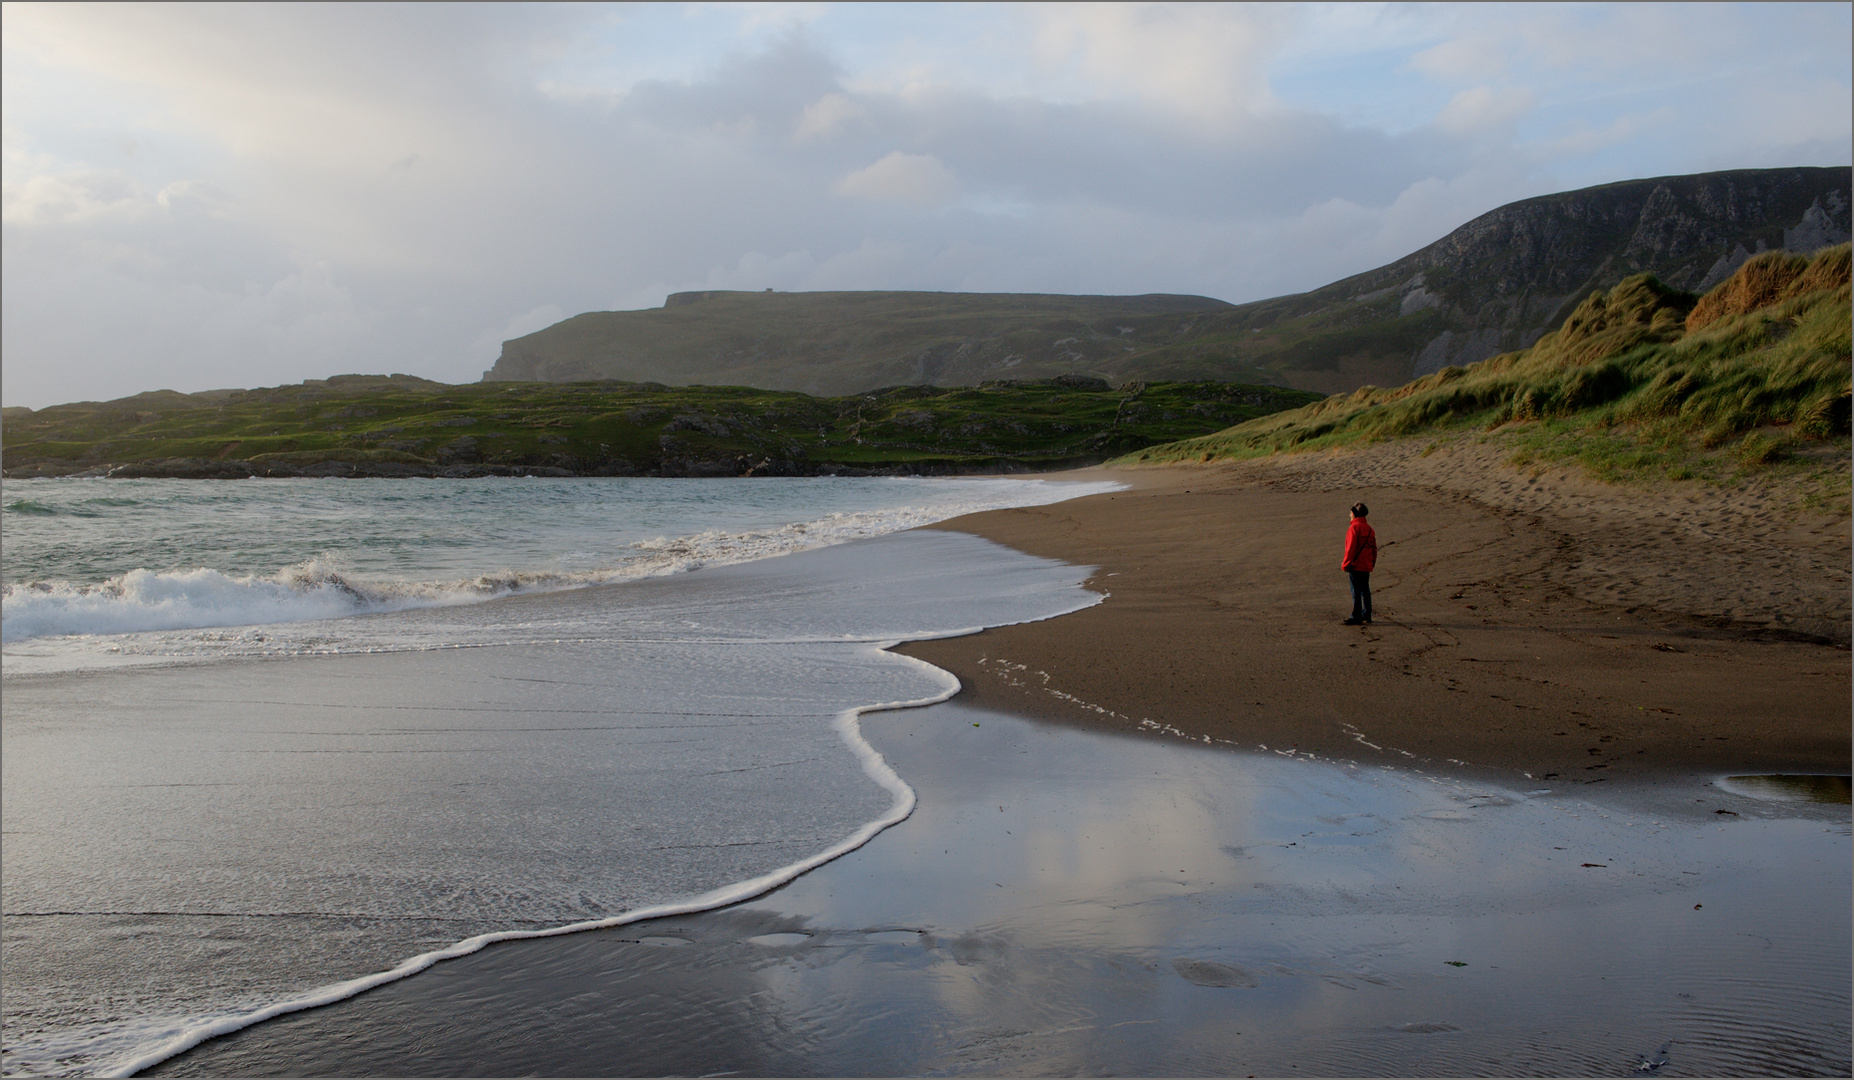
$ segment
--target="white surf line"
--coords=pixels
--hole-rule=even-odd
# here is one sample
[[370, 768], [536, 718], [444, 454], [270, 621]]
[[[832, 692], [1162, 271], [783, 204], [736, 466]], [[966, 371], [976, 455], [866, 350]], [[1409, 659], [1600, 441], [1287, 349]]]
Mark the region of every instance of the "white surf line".
[[854, 707], [839, 714], [832, 726], [858, 759], [866, 774], [894, 797], [889, 810], [834, 845], [803, 860], [752, 879], [715, 889], [687, 900], [656, 905], [604, 919], [579, 922], [543, 929], [484, 933], [406, 960], [391, 969], [330, 985], [250, 1012], [224, 1017], [180, 1031], [155, 1048], [119, 1066], [94, 1074], [101, 1077], [129, 1077], [207, 1041], [282, 1015], [332, 1004], [420, 972], [441, 961], [469, 955], [491, 944], [613, 928], [645, 920], [703, 912], [749, 900], [780, 887], [808, 871], [860, 848], [881, 832], [910, 816], [918, 800], [914, 791], [860, 733], [860, 717], [866, 713], [928, 706], [949, 700], [962, 688], [958, 680], [948, 672], [910, 657], [900, 657], [944, 677], [948, 685], [939, 693], [926, 698]]
[[[995, 504], [980, 500], [951, 505], [913, 504], [876, 510], [846, 512], [759, 529], [715, 530], [634, 541], [635, 561], [586, 571], [521, 570], [505, 567], [458, 578], [418, 581], [356, 579], [333, 569], [292, 578], [289, 571], [318, 563], [317, 559], [303, 560], [268, 574], [240, 574], [203, 566], [181, 571], [131, 570], [94, 585], [59, 583], [47, 592], [8, 583], [0, 591], [15, 601], [11, 617], [0, 617], [0, 644], [16, 644], [45, 638], [104, 637], [289, 626], [366, 616], [469, 606], [515, 596], [545, 595], [671, 577], [707, 568], [742, 564], [891, 535], [982, 512], [1039, 507], [1127, 487], [1113, 481], [1052, 481], [1028, 478], [1039, 484], [1072, 484], [1090, 489], [1032, 502]], [[207, 584], [213, 591], [182, 594], [183, 612], [221, 611], [228, 596], [244, 605], [239, 613], [271, 616], [248, 621], [233, 615], [185, 615], [136, 626], [102, 625], [128, 617], [176, 610], [173, 596], [152, 610], [120, 584], [131, 577], [136, 582]], [[90, 623], [39, 628], [47, 615], [39, 611], [17, 612], [22, 600], [36, 608], [79, 601], [80, 613], [92, 616]], [[342, 609], [308, 611], [315, 602], [332, 601]], [[299, 608], [301, 612], [258, 610], [265, 605]], [[69, 614], [70, 608], [57, 606], [52, 615]], [[323, 655], [312, 650], [284, 655]]]
[[[917, 803], [916, 793], [863, 736], [859, 719], [867, 713], [931, 706], [952, 699], [963, 687], [954, 674], [922, 660], [896, 653], [886, 653], [941, 677], [944, 688], [940, 693], [919, 699], [853, 707], [840, 713], [833, 722], [834, 729], [863, 766], [865, 774], [894, 797], [889, 810], [833, 846], [805, 859], [752, 879], [715, 889], [687, 900], [656, 905], [604, 919], [579, 922], [543, 929], [484, 933], [411, 958], [390, 969], [320, 988], [250, 1012], [224, 1017], [181, 1030], [151, 1050], [123, 1064], [93, 1074], [100, 1077], [130, 1077], [213, 1038], [232, 1033], [282, 1015], [332, 1004], [418, 973], [441, 961], [470, 955], [491, 944], [613, 928], [641, 921], [718, 909], [761, 896], [870, 842], [875, 836], [910, 816]], [[968, 636], [986, 629], [981, 626], [874, 642], [871, 652], [884, 652], [905, 640], [928, 640]], [[1089, 592], [1076, 606], [1025, 622], [1041, 622], [1096, 605], [1103, 597]]]

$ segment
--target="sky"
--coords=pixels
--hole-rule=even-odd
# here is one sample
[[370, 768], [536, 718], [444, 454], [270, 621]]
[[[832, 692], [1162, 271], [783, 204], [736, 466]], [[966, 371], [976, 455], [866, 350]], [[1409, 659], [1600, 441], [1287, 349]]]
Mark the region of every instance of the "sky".
[[0, 8], [0, 401], [32, 407], [153, 390], [267, 386], [356, 371], [474, 382], [498, 358], [500, 343], [584, 311], [657, 307], [671, 291], [892, 289], [1206, 295], [1235, 303], [1306, 290], [1405, 256], [1480, 214], [1516, 199], [1624, 179], [1735, 168], [1850, 164], [1854, 128], [1850, 4], [1234, 4], [521, 4], [7, 4]]

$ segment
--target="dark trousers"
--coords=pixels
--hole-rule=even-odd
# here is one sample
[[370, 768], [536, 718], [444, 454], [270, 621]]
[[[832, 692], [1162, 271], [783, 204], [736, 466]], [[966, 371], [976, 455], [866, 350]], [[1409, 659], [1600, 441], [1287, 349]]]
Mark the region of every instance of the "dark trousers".
[[1346, 571], [1349, 578], [1353, 602], [1352, 618], [1367, 621], [1372, 619], [1372, 603], [1369, 580], [1370, 576], [1369, 571]]

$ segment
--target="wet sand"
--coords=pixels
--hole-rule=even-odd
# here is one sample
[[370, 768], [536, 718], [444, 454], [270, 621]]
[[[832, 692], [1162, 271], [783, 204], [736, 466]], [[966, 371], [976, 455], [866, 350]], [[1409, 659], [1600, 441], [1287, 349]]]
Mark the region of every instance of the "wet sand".
[[[1030, 553], [1100, 567], [1091, 585], [1110, 594], [1106, 604], [1061, 619], [901, 647], [958, 675], [968, 702], [1118, 730], [1149, 730], [1216, 744], [1493, 770], [1519, 778], [1590, 783], [1704, 772], [1848, 772], [1850, 767], [1849, 520], [1785, 511], [1780, 495], [1758, 490], [1646, 490], [1597, 484], [1563, 471], [1528, 475], [1468, 443], [1425, 456], [1412, 445], [1390, 444], [1347, 455], [1304, 455], [1229, 466], [1108, 471], [1135, 489], [1042, 507], [972, 515], [935, 526], [976, 533]], [[1369, 627], [1343, 627], [1351, 600], [1338, 560], [1349, 505], [1365, 501], [1382, 550], [1372, 580], [1377, 619]]]
[[[1847, 807], [1762, 801], [1726, 773], [1849, 773], [1848, 522], [1789, 513], [1755, 491], [1657, 493], [1605, 488], [1562, 474], [1520, 475], [1468, 447], [1427, 456], [1396, 446], [1346, 457], [1114, 474], [1130, 491], [945, 523], [1031, 553], [1096, 567], [1106, 604], [1049, 621], [900, 647], [956, 673], [968, 689], [953, 703], [866, 719], [869, 738], [921, 795], [914, 817], [767, 897], [703, 915], [490, 949], [335, 1006], [278, 1020], [208, 1044], [153, 1071], [178, 1075], [1036, 1074], [1291, 1075], [1625, 1074], [1662, 1060], [1658, 1075], [1845, 1074], [1850, 1067], [1850, 831]], [[1375, 625], [1341, 627], [1348, 601], [1337, 557], [1348, 504], [1365, 500], [1381, 542]]]
[[861, 848], [761, 898], [718, 911], [551, 939], [503, 943], [331, 1007], [281, 1018], [205, 1045], [152, 1071], [162, 1075], [1622, 1075], [1659, 1061], [1658, 1075], [1846, 1075], [1849, 1059], [1850, 834], [1847, 806], [1770, 803], [1706, 784], [1510, 788], [1377, 766], [1199, 747], [1008, 716], [955, 703], [866, 717], [864, 732], [921, 796], [914, 815]]

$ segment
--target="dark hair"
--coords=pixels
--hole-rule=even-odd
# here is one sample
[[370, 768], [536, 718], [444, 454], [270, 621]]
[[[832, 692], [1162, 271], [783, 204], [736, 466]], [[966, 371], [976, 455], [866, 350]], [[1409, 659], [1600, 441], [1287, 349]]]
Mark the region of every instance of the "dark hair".
[[1351, 512], [1354, 517], [1363, 518], [1368, 517], [1368, 509], [1364, 503], [1360, 502], [1354, 504], [1351, 508]]

